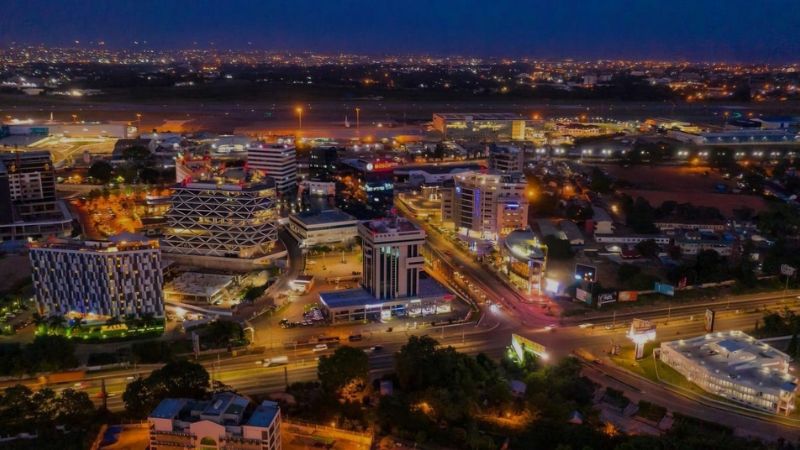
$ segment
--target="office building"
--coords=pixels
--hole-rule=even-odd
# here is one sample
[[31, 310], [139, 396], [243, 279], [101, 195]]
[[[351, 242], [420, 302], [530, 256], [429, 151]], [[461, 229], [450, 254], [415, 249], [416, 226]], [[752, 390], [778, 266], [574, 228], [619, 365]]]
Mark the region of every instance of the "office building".
[[441, 132], [445, 139], [461, 139], [494, 141], [525, 140], [526, 120], [517, 114], [509, 113], [433, 113], [433, 128]]
[[322, 181], [327, 181], [332, 180], [336, 171], [338, 162], [338, 151], [336, 147], [319, 147], [311, 149], [309, 159], [309, 175], [311, 180]]
[[546, 270], [547, 258], [547, 247], [532, 230], [514, 230], [504, 238], [500, 251], [503, 263], [501, 270], [506, 274], [511, 283], [529, 293], [541, 293], [543, 289], [543, 277]]
[[247, 149], [247, 164], [249, 169], [264, 176], [271, 178], [274, 182], [276, 191], [280, 194], [284, 194], [292, 192], [296, 189], [297, 183], [297, 166], [296, 150], [294, 146], [285, 144], [273, 144], [258, 142], [250, 145]]
[[788, 415], [795, 409], [795, 395], [797, 388], [797, 380], [789, 371], [790, 356], [739, 331], [716, 332], [693, 338], [660, 343], [660, 359], [702, 389], [712, 394], [734, 401], [747, 407], [777, 414]]
[[0, 153], [0, 240], [21, 240], [29, 238], [37, 239], [49, 236], [68, 237], [72, 230], [72, 218], [65, 204], [57, 200], [55, 174], [50, 154], [46, 151], [33, 151], [29, 152], [8, 152]]
[[172, 207], [167, 215], [167, 224], [162, 242], [163, 252], [175, 255], [187, 255], [197, 257], [232, 258], [257, 260], [270, 254], [277, 239], [277, 227], [278, 213], [275, 188], [271, 180], [259, 182], [241, 182], [236, 184], [210, 181], [189, 182], [176, 185], [172, 190]]
[[452, 295], [444, 287], [423, 272], [424, 262], [421, 250], [425, 243], [425, 232], [409, 221], [398, 219], [369, 221], [359, 224], [358, 231], [362, 241], [362, 253], [363, 275], [361, 288], [320, 293], [320, 300], [326, 315], [334, 322], [361, 320], [373, 321], [390, 319], [394, 317], [414, 317], [451, 312]]
[[281, 434], [281, 415], [279, 406], [276, 402], [264, 401], [255, 407], [247, 398], [230, 392], [220, 392], [207, 401], [179, 398], [165, 398], [148, 417], [149, 433], [149, 446], [151, 450], [185, 449], [204, 450], [278, 450], [282, 449]]
[[524, 168], [525, 155], [523, 150], [517, 147], [492, 144], [488, 150], [488, 159], [489, 169], [502, 173], [509, 173], [522, 172]]
[[442, 209], [442, 221], [451, 221], [459, 235], [468, 239], [480, 239], [494, 241], [509, 234], [512, 230], [525, 229], [528, 224], [528, 202], [526, 194], [526, 181], [523, 175], [519, 173], [511, 174], [471, 172], [454, 176], [453, 196], [443, 196]]
[[339, 210], [325, 210], [323, 211], [309, 211], [290, 215], [287, 230], [298, 241], [300, 248], [307, 248], [319, 245], [329, 245], [348, 244], [354, 242], [358, 232], [358, 222], [356, 218]]
[[80, 241], [51, 241], [31, 244], [29, 253], [32, 269], [32, 279], [38, 310], [44, 316], [75, 316], [85, 318], [123, 318], [130, 315], [138, 317], [148, 314], [162, 318], [164, 314], [162, 291], [163, 284], [160, 249], [157, 241], [149, 241], [135, 237], [118, 237], [106, 242]]
[[348, 159], [340, 161], [337, 173], [337, 179], [339, 188], [338, 199], [340, 208], [363, 220], [385, 216], [393, 208], [394, 192], [393, 170], [398, 164], [389, 161], [356, 159]]

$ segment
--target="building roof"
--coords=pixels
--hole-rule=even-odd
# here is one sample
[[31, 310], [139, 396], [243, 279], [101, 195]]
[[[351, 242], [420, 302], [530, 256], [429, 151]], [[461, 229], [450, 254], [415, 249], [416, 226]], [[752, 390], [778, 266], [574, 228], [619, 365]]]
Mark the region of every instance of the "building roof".
[[362, 288], [357, 288], [344, 290], [323, 292], [319, 294], [321, 301], [329, 308], [336, 308], [351, 307], [371, 305], [379, 305], [385, 303], [394, 303], [399, 301], [430, 298], [450, 295], [450, 292], [442, 285], [432, 278], [426, 278], [420, 277], [418, 287], [418, 293], [417, 297], [385, 299], [377, 299], [368, 291]]
[[169, 282], [163, 290], [188, 295], [195, 295], [212, 296], [226, 287], [233, 282], [234, 277], [229, 275], [224, 275], [195, 272], [185, 272]]
[[176, 418], [190, 400], [183, 398], [164, 398], [150, 415], [151, 418], [170, 419]]
[[355, 224], [357, 220], [355, 217], [347, 213], [337, 209], [327, 209], [329, 210], [317, 211], [309, 211], [297, 213], [292, 215], [291, 218], [305, 226], [309, 226], [318, 225], [341, 222], [347, 222], [351, 221]]
[[278, 403], [270, 401], [263, 401], [261, 405], [258, 406], [248, 420], [245, 425], [261, 427], [267, 427], [272, 423], [279, 412], [279, 407]]
[[492, 120], [524, 120], [520, 115], [513, 113], [434, 113], [434, 116], [447, 120], [471, 120], [475, 121]]
[[542, 243], [537, 234], [530, 230], [514, 230], [505, 237], [505, 245], [514, 257], [524, 262], [527, 262], [532, 259], [543, 259], [545, 255], [540, 243]]
[[600, 207], [596, 206], [592, 206], [593, 214], [592, 220], [596, 222], [613, 222], [613, 220], [609, 214], [606, 210]]
[[662, 343], [662, 347], [669, 347], [708, 372], [725, 375], [737, 384], [749, 386], [760, 391], [766, 389], [780, 389], [793, 392], [796, 388], [796, 377], [786, 372], [791, 358], [786, 354], [740, 331], [729, 331], [712, 333], [690, 339], [667, 342]]

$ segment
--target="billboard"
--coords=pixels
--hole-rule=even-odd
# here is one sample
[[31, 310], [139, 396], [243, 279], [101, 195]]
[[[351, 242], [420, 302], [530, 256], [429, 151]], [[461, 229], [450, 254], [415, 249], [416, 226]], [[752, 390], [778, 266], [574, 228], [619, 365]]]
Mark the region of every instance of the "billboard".
[[542, 358], [543, 360], [547, 360], [549, 356], [546, 350], [546, 347], [529, 339], [516, 334], [512, 334], [512, 338], [511, 345], [521, 362], [524, 358], [525, 353], [532, 353], [538, 357]]
[[592, 294], [588, 291], [578, 288], [576, 291], [575, 298], [580, 301], [584, 302], [588, 304], [591, 304], [592, 300]]
[[618, 301], [621, 302], [630, 302], [637, 301], [638, 299], [638, 291], [620, 291], [618, 294]]
[[654, 290], [658, 293], [669, 296], [674, 296], [675, 292], [675, 287], [669, 284], [665, 283], [655, 282]]
[[575, 272], [574, 277], [576, 281], [595, 282], [597, 281], [597, 271], [596, 267], [590, 265], [582, 264], [576, 264]]
[[545, 289], [544, 287], [545, 292], [552, 293], [556, 294], [560, 292], [561, 289], [559, 281], [551, 278], [545, 278]]
[[618, 294], [616, 290], [612, 292], [608, 292], [602, 293], [597, 295], [597, 306], [599, 307], [605, 304], [617, 302], [618, 298]]
[[715, 311], [710, 309], [706, 309], [704, 320], [704, 327], [705, 331], [709, 333], [713, 332], [715, 323]]

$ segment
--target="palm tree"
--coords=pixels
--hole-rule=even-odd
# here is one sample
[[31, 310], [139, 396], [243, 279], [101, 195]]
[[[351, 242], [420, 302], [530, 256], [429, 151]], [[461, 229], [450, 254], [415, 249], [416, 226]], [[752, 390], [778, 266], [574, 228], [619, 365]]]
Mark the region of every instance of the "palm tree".
[[63, 316], [57, 315], [51, 315], [47, 320], [48, 334], [62, 334], [66, 327], [67, 320]]

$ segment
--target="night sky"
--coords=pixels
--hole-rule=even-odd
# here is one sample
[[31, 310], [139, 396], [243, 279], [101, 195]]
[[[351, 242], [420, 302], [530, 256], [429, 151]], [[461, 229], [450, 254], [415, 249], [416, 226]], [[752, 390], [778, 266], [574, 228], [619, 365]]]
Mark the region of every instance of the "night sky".
[[0, 46], [15, 43], [74, 46], [77, 39], [82, 47], [101, 40], [110, 48], [133, 47], [136, 40], [149, 48], [227, 48], [255, 48], [273, 50], [309, 50], [329, 53], [344, 52], [371, 54], [398, 53], [492, 56], [527, 56], [547, 58], [579, 58], [686, 59], [695, 61], [800, 62], [800, 1], [796, 0], [487, 0], [179, 0], [0, 0]]

